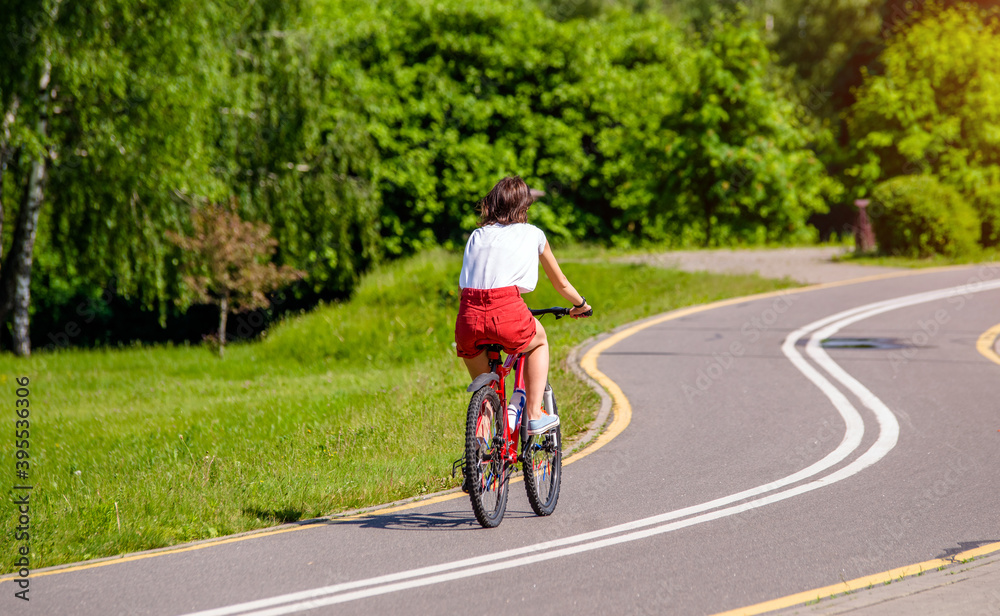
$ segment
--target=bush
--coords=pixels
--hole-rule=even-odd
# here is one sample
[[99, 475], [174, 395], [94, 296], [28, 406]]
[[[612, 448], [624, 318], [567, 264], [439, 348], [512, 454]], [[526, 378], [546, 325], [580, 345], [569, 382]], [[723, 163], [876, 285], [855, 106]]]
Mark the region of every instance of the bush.
[[897, 256], [928, 257], [937, 254], [955, 257], [969, 254], [975, 251], [978, 231], [978, 221], [973, 209], [953, 187], [939, 183], [933, 176], [900, 176], [879, 184], [873, 193], [874, 201], [869, 211], [880, 252]]
[[974, 208], [979, 217], [981, 233], [979, 242], [984, 247], [995, 247], [1000, 245], [1000, 185], [991, 185], [980, 190], [974, 195], [972, 200]]

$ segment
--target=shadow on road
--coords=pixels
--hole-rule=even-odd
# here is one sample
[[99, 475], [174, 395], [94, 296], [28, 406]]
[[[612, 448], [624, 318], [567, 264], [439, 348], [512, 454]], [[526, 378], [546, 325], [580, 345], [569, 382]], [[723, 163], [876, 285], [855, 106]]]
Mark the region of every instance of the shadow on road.
[[1000, 539], [990, 539], [986, 540], [978, 540], [962, 542], [958, 542], [958, 547], [948, 548], [940, 555], [935, 558], [951, 560], [954, 561], [953, 557], [957, 554], [986, 545], [1000, 541]]
[[[482, 530], [470, 508], [461, 510], [430, 513], [395, 513], [343, 520], [330, 520], [330, 524], [345, 525], [352, 525], [368, 529], [397, 530], [407, 531], [418, 530], [422, 531], [433, 530]], [[529, 511], [508, 510], [505, 515], [505, 519], [534, 517], [533, 513]]]

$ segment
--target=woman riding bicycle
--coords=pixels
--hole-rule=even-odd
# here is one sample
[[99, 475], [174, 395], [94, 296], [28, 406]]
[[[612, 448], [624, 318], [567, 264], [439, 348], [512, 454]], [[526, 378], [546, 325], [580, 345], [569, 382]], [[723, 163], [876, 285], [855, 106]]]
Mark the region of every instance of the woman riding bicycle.
[[489, 371], [488, 359], [481, 346], [493, 342], [501, 344], [507, 354], [523, 353], [525, 357], [526, 414], [528, 434], [541, 434], [560, 425], [556, 414], [546, 415], [542, 410], [542, 400], [548, 373], [549, 351], [547, 337], [542, 325], [529, 311], [520, 294], [533, 291], [537, 283], [539, 261], [556, 291], [574, 306], [569, 315], [578, 318], [591, 309], [584, 297], [577, 292], [560, 269], [543, 232], [527, 222], [527, 211], [534, 199], [522, 178], [514, 176], [501, 179], [480, 203], [480, 226], [472, 232], [465, 249], [459, 283], [462, 290], [455, 334], [458, 356], [462, 357], [472, 378]]

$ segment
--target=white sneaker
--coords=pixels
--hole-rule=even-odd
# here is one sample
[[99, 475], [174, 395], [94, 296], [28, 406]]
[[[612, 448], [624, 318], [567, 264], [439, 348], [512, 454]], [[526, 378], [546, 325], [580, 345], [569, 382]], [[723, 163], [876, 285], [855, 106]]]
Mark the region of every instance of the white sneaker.
[[535, 420], [530, 420], [528, 423], [528, 435], [536, 435], [544, 433], [555, 428], [560, 425], [559, 416], [557, 415], [545, 415], [543, 418]]

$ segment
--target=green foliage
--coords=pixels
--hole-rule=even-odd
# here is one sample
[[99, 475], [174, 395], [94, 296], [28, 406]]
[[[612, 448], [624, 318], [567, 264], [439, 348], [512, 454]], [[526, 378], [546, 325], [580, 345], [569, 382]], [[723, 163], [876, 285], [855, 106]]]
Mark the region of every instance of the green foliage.
[[[91, 294], [113, 281], [121, 295], [163, 312], [177, 290], [172, 248], [162, 239], [164, 230], [180, 228], [185, 220], [185, 194], [213, 195], [219, 188], [210, 169], [210, 92], [219, 88], [219, 56], [212, 45], [220, 9], [215, 3], [169, 0], [153, 3], [134, 0], [99, 0], [82, 4], [51, 0], [44, 2], [16, 3], [11, 12], [0, 10], [12, 24], [1, 44], [20, 61], [5, 63], [0, 80], [2, 112], [12, 128], [12, 160], [2, 180], [5, 249], [9, 247], [11, 225], [24, 192], [30, 160], [45, 155], [48, 173], [35, 248], [31, 295], [36, 305], [49, 306], [75, 294]], [[46, 87], [51, 102], [43, 110], [37, 86], [46, 61], [51, 64], [51, 79]], [[38, 133], [39, 119], [48, 115], [47, 132]]]
[[973, 207], [978, 215], [981, 225], [980, 244], [984, 247], [995, 247], [1000, 246], [1000, 185], [990, 185], [979, 189], [975, 193], [972, 200]]
[[860, 63], [868, 63], [881, 51], [880, 29], [882, 22], [879, 11], [886, 0], [835, 0], [819, 3], [808, 0], [779, 0], [773, 11], [773, 38], [771, 44], [783, 64], [794, 68], [803, 99], [814, 112], [832, 120], [837, 119], [832, 115], [853, 103], [849, 89], [858, 84]]
[[898, 177], [878, 185], [873, 193], [873, 202], [869, 209], [879, 250], [886, 254], [909, 257], [927, 257], [937, 254], [958, 257], [973, 253], [977, 248], [979, 225], [975, 212], [955, 189], [939, 182], [932, 175]]
[[[568, 30], [527, 7], [464, 0], [442, 4], [416, 1], [372, 3], [364, 8], [337, 11], [326, 30], [341, 33], [337, 55], [344, 60], [332, 66], [334, 79], [351, 89], [365, 116], [365, 129], [376, 144], [380, 158], [375, 184], [382, 200], [382, 236], [389, 254], [400, 254], [440, 243], [462, 243], [463, 233], [476, 225], [474, 205], [502, 175], [518, 173], [538, 184], [536, 169], [549, 173], [569, 172], [587, 164], [580, 147], [579, 129], [573, 123], [567, 89], [580, 79], [583, 59]], [[573, 216], [572, 204], [562, 201], [550, 210], [551, 231]]]
[[694, 220], [684, 221], [688, 234], [693, 228], [700, 232], [697, 241], [706, 245], [752, 244], [809, 239], [814, 231], [805, 224], [811, 214], [826, 211], [825, 199], [839, 196], [840, 186], [829, 178], [811, 149], [810, 137], [801, 118], [805, 112], [781, 94], [783, 85], [767, 76], [771, 56], [756, 31], [745, 23], [715, 21], [706, 35], [704, 45], [698, 46], [693, 63], [696, 80], [681, 96], [679, 117], [665, 126], [671, 139], [667, 147], [674, 161], [673, 172], [667, 175], [665, 194], [678, 195], [680, 210], [690, 212]]
[[540, 7], [546, 16], [557, 21], [565, 21], [580, 18], [594, 18], [610, 8], [614, 0], [535, 0], [536, 4]]
[[292, 360], [307, 366], [319, 366], [341, 361], [384, 366], [409, 362], [422, 356], [433, 356], [448, 348], [454, 338], [454, 319], [458, 309], [458, 279], [461, 262], [440, 252], [432, 251], [384, 266], [364, 278], [351, 301], [315, 311], [280, 325], [269, 334], [263, 346], [269, 355], [277, 360]]
[[373, 4], [366, 12], [340, 10], [327, 29], [344, 34], [339, 47], [354, 85], [379, 153], [378, 188], [383, 204], [382, 230], [388, 252], [397, 254], [439, 243], [457, 245], [476, 222], [472, 205], [503, 175], [517, 173], [550, 193], [536, 208], [538, 222], [555, 236], [609, 240], [617, 243], [728, 244], [800, 239], [810, 233], [804, 223], [809, 214], [825, 209], [822, 197], [837, 192], [808, 148], [809, 138], [796, 107], [772, 88], [766, 72], [771, 59], [763, 42], [746, 23], [716, 24], [704, 40], [693, 41], [660, 14], [613, 10], [593, 19], [558, 23], [525, 6], [467, 0], [442, 4], [408, 0]]
[[[400, 256], [432, 246], [459, 247], [476, 223], [474, 203], [503, 175], [518, 174], [549, 195], [533, 207], [533, 219], [555, 240], [583, 239], [615, 244], [716, 245], [798, 241], [812, 237], [806, 220], [839, 191], [812, 153], [817, 140], [791, 90], [771, 73], [772, 59], [755, 25], [739, 18], [711, 22], [695, 37], [641, 0], [547, 3], [552, 19], [529, 0], [511, 3], [495, 0], [264, 0], [247, 4], [221, 0], [99, 0], [83, 3], [48, 1], [13, 6], [2, 23], [37, 23], [20, 44], [25, 64], [0, 69], [0, 99], [6, 112], [20, 99], [9, 168], [2, 181], [3, 203], [16, 203], [25, 186], [26, 160], [50, 149], [50, 178], [40, 222], [32, 290], [37, 305], [53, 310], [63, 298], [92, 295], [111, 285], [129, 301], [165, 314], [181, 293], [178, 253], [163, 234], [190, 231], [190, 206], [237, 195], [244, 219], [270, 224], [279, 245], [274, 261], [308, 273], [297, 293], [329, 298], [347, 296], [365, 270], [385, 256]], [[39, 112], [34, 85], [45, 57], [52, 57], [52, 119], [46, 140], [32, 133]]]
[[[39, 226], [32, 291], [37, 305], [58, 309], [60, 298], [93, 293], [110, 284], [127, 299], [159, 311], [162, 324], [169, 304], [181, 296], [175, 249], [163, 239], [166, 231], [180, 232], [190, 226], [187, 214], [192, 204], [238, 194], [245, 217], [271, 224], [281, 247], [275, 259], [307, 271], [312, 292], [343, 295], [379, 255], [378, 198], [370, 186], [372, 152], [363, 128], [351, 119], [352, 103], [340, 97], [344, 88], [327, 78], [330, 49], [325, 32], [311, 29], [299, 13], [316, 10], [303, 2], [261, 2], [245, 5], [228, 2], [101, 0], [85, 4], [52, 1], [20, 4], [3, 14], [8, 43], [25, 62], [7, 63], [0, 72], [0, 100], [12, 121], [11, 162], [0, 186], [4, 204], [16, 204], [24, 191], [28, 160], [45, 150], [51, 151], [49, 179]], [[45, 140], [33, 132], [39, 113], [35, 89], [45, 57], [52, 62], [50, 127]], [[3, 213], [8, 223], [17, 212], [8, 206]]]
[[[114, 278], [121, 294], [140, 298], [147, 306], [163, 306], [172, 291], [171, 247], [162, 232], [183, 226], [187, 205], [179, 196], [195, 194], [212, 196], [219, 188], [210, 171], [210, 144], [205, 141], [212, 109], [209, 93], [218, 86], [219, 60], [211, 43], [214, 6], [190, 0], [173, 0], [157, 3], [102, 0], [91, 3], [64, 3], [45, 44], [53, 46], [52, 89], [56, 92], [50, 131], [54, 152], [38, 250], [51, 253], [40, 261], [48, 270], [41, 275], [62, 277], [59, 272], [83, 274], [91, 283], [102, 284]], [[179, 15], [197, 15], [189, 20]]]
[[929, 173], [969, 195], [981, 186], [1000, 183], [1000, 25], [993, 12], [970, 5], [959, 5], [943, 10], [928, 10], [921, 20], [893, 36], [881, 58], [885, 74], [866, 76], [851, 113], [850, 130], [856, 145], [858, 163], [851, 171], [865, 191], [880, 179], [903, 175]]
[[227, 87], [214, 95], [220, 112], [214, 116], [218, 138], [214, 167], [217, 175], [238, 195], [243, 216], [270, 224], [279, 243], [279, 261], [307, 272], [308, 282], [315, 293], [349, 291], [363, 271], [381, 255], [378, 217], [379, 197], [371, 185], [375, 155], [370, 138], [355, 111], [358, 103], [348, 95], [349, 88], [336, 68], [341, 61], [327, 31], [309, 24], [317, 7], [306, 1], [269, 0], [235, 8], [220, 54], [228, 61]]

